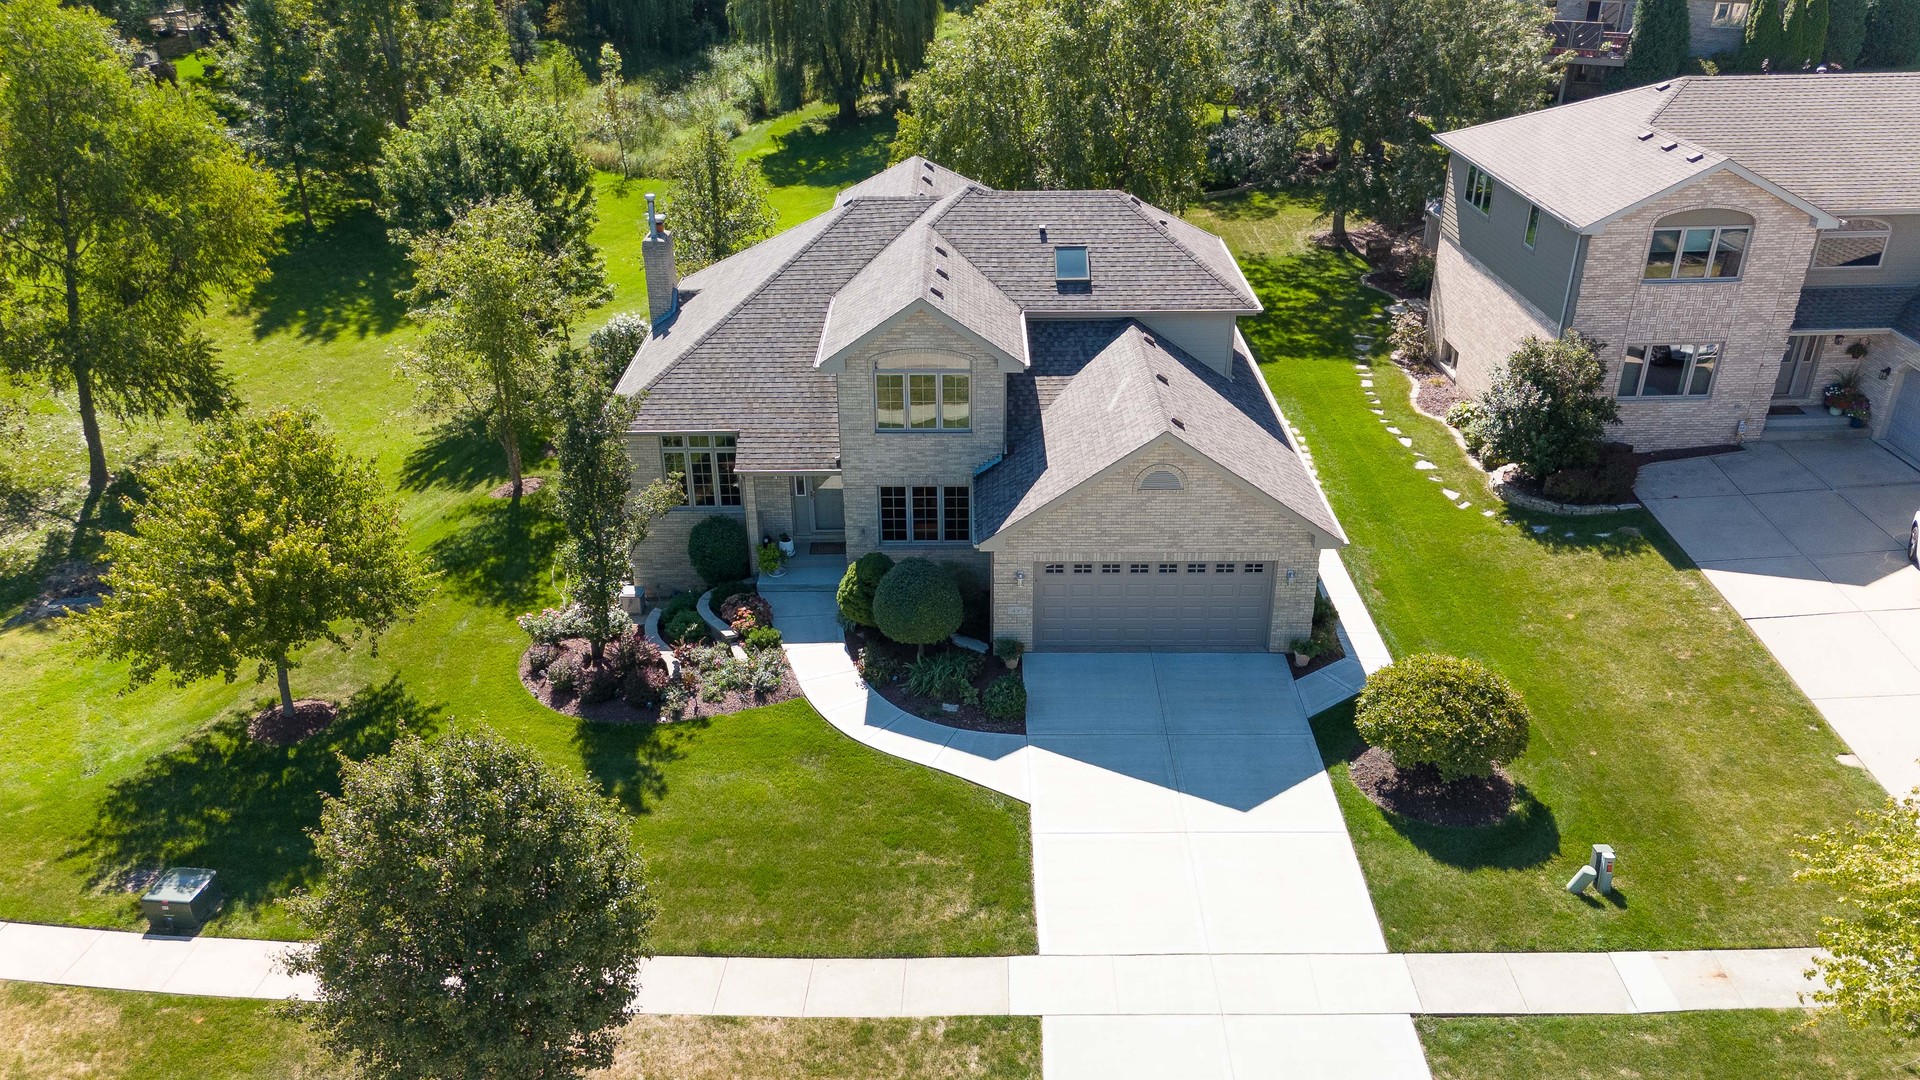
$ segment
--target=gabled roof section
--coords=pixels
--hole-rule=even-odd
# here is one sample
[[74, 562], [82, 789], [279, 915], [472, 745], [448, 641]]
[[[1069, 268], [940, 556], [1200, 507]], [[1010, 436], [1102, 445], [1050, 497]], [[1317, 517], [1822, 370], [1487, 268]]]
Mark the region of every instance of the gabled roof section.
[[1015, 526], [1153, 441], [1169, 435], [1285, 508], [1330, 542], [1343, 543], [1345, 538], [1328, 505], [1292, 445], [1242, 343], [1237, 345], [1232, 379], [1195, 360], [1136, 320], [1033, 323], [1034, 365], [1030, 374], [1009, 379], [1009, 456], [976, 478], [976, 527], [979, 541]]
[[844, 355], [917, 309], [932, 311], [987, 349], [1007, 366], [1023, 369], [1028, 365], [1024, 315], [1020, 309], [928, 223], [954, 196], [948, 196], [906, 230], [833, 297], [820, 339], [815, 368], [838, 370]]
[[941, 198], [969, 188], [986, 190], [975, 181], [937, 165], [924, 157], [914, 155], [840, 192], [835, 199], [836, 207], [854, 199], [880, 197], [891, 198], [904, 197]]

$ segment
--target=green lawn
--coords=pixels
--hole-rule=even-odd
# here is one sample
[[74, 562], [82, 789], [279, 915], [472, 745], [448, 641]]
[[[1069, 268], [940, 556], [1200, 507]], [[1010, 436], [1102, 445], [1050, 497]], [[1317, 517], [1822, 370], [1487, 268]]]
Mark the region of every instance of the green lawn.
[[1418, 1018], [1417, 1023], [1435, 1080], [1509, 1080], [1516, 1077], [1551, 1077], [1557, 1080], [1721, 1080], [1728, 1077], [1819, 1077], [1825, 1080], [1887, 1080], [1920, 1075], [1920, 1050], [1893, 1042], [1882, 1033], [1849, 1029], [1836, 1017], [1783, 1010], [1687, 1013], [1632, 1016], [1548, 1016], [1517, 1018]]
[[[249, 405], [310, 404], [397, 489], [412, 541], [440, 575], [434, 596], [372, 651], [315, 648], [293, 675], [296, 693], [348, 701], [343, 719], [324, 735], [288, 750], [251, 744], [239, 727], [263, 694], [254, 683], [150, 686], [122, 695], [127, 668], [86, 659], [51, 621], [0, 631], [0, 919], [131, 927], [137, 923], [127, 872], [167, 863], [220, 868], [231, 900], [211, 933], [277, 937], [297, 931], [276, 901], [315, 873], [305, 831], [317, 821], [318, 793], [337, 787], [336, 751], [357, 757], [380, 752], [402, 731], [485, 723], [567, 770], [583, 771], [633, 812], [635, 837], [651, 865], [663, 911], [655, 946], [663, 952], [826, 955], [1017, 953], [1034, 950], [1026, 807], [957, 779], [878, 754], [839, 736], [802, 702], [659, 732], [579, 723], [538, 707], [513, 672], [525, 640], [512, 616], [556, 599], [557, 525], [540, 495], [518, 510], [484, 494], [504, 478], [503, 456], [474, 432], [430, 427], [409, 410], [409, 389], [391, 372], [396, 349], [412, 333], [394, 293], [406, 283], [406, 264], [372, 215], [361, 210], [310, 236], [293, 226], [290, 246], [247, 309], [209, 320], [239, 392]], [[616, 300], [586, 324], [645, 305], [638, 256], [644, 188], [603, 180], [599, 242], [617, 289]], [[764, 138], [757, 149], [796, 172], [842, 145], [849, 171], [878, 169], [880, 120], [824, 136], [786, 120], [788, 138]], [[37, 467], [77, 484], [84, 466], [70, 403], [35, 394]], [[109, 462], [118, 469], [179, 447], [187, 427], [177, 421], [130, 427], [108, 422]], [[16, 541], [0, 574], [0, 619], [32, 593], [54, 554]], [[816, 183], [790, 178], [778, 194], [796, 217], [828, 205], [840, 172]]]
[[[1524, 788], [1517, 816], [1486, 831], [1430, 827], [1384, 814], [1348, 782], [1343, 761], [1357, 745], [1348, 705], [1321, 715], [1315, 726], [1390, 945], [1395, 950], [1578, 950], [1810, 944], [1831, 897], [1787, 877], [1794, 838], [1836, 824], [1881, 797], [1868, 777], [1834, 762], [1842, 746], [1737, 617], [1644, 512], [1570, 521], [1481, 515], [1497, 504], [1442, 425], [1411, 411], [1406, 376], [1382, 360], [1372, 373], [1386, 416], [1440, 467], [1424, 474], [1369, 409], [1353, 361], [1352, 336], [1384, 299], [1359, 285], [1353, 257], [1301, 246], [1315, 216], [1304, 204], [1274, 197], [1203, 205], [1193, 218], [1228, 235], [1269, 311], [1242, 325], [1285, 412], [1304, 433], [1330, 499], [1353, 543], [1344, 556], [1395, 656], [1429, 650], [1476, 657], [1507, 676], [1523, 691], [1536, 716], [1531, 748], [1511, 769]], [[1619, 898], [1606, 901], [1573, 898], [1561, 889], [1595, 842], [1611, 843], [1620, 856]], [[1440, 495], [1447, 486], [1475, 504], [1464, 511]]]
[[[344, 1080], [356, 1074], [319, 1047], [309, 1032], [273, 1003], [0, 983], [0, 1080], [82, 1076], [101, 1080], [197, 1076], [234, 1080]], [[937, 1080], [1034, 1080], [1039, 1074], [1039, 1023], [1036, 1018], [1006, 1017], [869, 1020], [809, 1019], [749, 1019], [644, 1016], [633, 1018], [621, 1032], [612, 1067], [589, 1074], [591, 1080], [884, 1080], [904, 1076]]]

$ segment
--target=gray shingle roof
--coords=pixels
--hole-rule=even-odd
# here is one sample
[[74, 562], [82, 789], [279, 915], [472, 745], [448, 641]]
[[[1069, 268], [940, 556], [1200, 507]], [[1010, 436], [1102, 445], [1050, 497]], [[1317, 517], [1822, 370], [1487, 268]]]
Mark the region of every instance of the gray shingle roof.
[[924, 304], [947, 316], [1004, 355], [1025, 365], [1027, 349], [1023, 311], [927, 223], [950, 200], [941, 200], [897, 238], [834, 296], [820, 340], [817, 364], [846, 350], [916, 303]]
[[1912, 326], [1920, 324], [1920, 289], [1913, 285], [1807, 287], [1801, 293], [1791, 329], [1795, 332], [1828, 332], [1890, 330], [1900, 328], [1905, 320], [1916, 320], [1906, 332], [1913, 336]]
[[1237, 342], [1231, 379], [1197, 361], [1135, 320], [1037, 321], [1029, 325], [1032, 366], [1028, 373], [1009, 377], [1009, 455], [975, 479], [976, 539], [983, 540], [1025, 519], [1111, 465], [1165, 434], [1172, 436], [1280, 503], [1332, 539], [1345, 541], [1340, 526], [1293, 447], [1242, 342]]
[[982, 187], [977, 182], [942, 167], [918, 155], [914, 155], [875, 175], [846, 188], [836, 196], [836, 206], [859, 197], [921, 197], [940, 198], [971, 187]]

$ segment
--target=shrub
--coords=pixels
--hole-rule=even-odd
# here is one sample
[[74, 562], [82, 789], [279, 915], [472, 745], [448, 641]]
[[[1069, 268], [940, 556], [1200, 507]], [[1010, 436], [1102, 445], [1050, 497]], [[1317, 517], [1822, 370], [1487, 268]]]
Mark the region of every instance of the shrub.
[[693, 612], [697, 610], [698, 595], [692, 592], [681, 592], [673, 595], [661, 606], [661, 622], [662, 626], [676, 616], [686, 612]]
[[1416, 365], [1427, 363], [1431, 356], [1431, 345], [1427, 330], [1427, 322], [1424, 314], [1413, 310], [1405, 310], [1395, 317], [1389, 345], [1401, 363]]
[[954, 649], [923, 656], [907, 666], [906, 688], [914, 694], [944, 702], [955, 703], [969, 700], [973, 693], [971, 681], [979, 669], [981, 658], [967, 650]]
[[961, 598], [962, 616], [958, 632], [978, 640], [985, 640], [991, 635], [991, 593], [981, 575], [968, 565], [954, 562], [942, 563], [950, 573]]
[[1479, 420], [1483, 412], [1478, 404], [1472, 401], [1460, 401], [1451, 406], [1445, 415], [1445, 423], [1453, 429], [1464, 432]]
[[870, 684], [890, 682], [899, 675], [901, 668], [899, 663], [876, 648], [863, 646], [859, 651], [856, 661], [856, 667], [862, 679]]
[[622, 681], [622, 674], [605, 663], [582, 668], [579, 678], [579, 698], [582, 704], [597, 704], [611, 700], [619, 692]]
[[555, 646], [541, 643], [533, 645], [527, 652], [527, 659], [530, 672], [537, 676], [545, 672], [559, 654]]
[[772, 617], [771, 607], [764, 597], [750, 593], [734, 597], [718, 607], [718, 614], [737, 632], [743, 635], [753, 628], [770, 626]]
[[849, 566], [838, 587], [836, 597], [842, 619], [851, 624], [869, 627], [876, 627], [873, 611], [874, 595], [881, 581], [895, 567], [894, 559], [882, 552], [875, 551], [866, 554]]
[[556, 692], [561, 693], [571, 692], [579, 682], [582, 671], [580, 663], [572, 657], [562, 657], [552, 662], [546, 669], [546, 675], [549, 686]]
[[1023, 682], [1015, 675], [1005, 675], [991, 683], [984, 694], [983, 707], [990, 717], [998, 720], [1009, 721], [1023, 719], [1026, 710], [1027, 694]]
[[631, 670], [622, 681], [622, 696], [628, 705], [639, 710], [658, 705], [669, 680], [664, 665], [657, 665]]
[[688, 537], [688, 555], [695, 572], [710, 586], [747, 577], [751, 571], [749, 565], [749, 542], [743, 521], [728, 515], [709, 515], [694, 526]]
[[661, 664], [659, 650], [652, 642], [639, 635], [630, 633], [610, 643], [604, 651], [603, 662], [622, 676], [642, 666]]
[[754, 627], [745, 633], [744, 640], [745, 646], [750, 650], [756, 651], [765, 650], [779, 650], [783, 644], [782, 632], [769, 626]]
[[676, 645], [692, 645], [708, 641], [708, 628], [703, 618], [695, 610], [685, 610], [674, 614], [670, 619], [662, 618], [661, 635], [670, 643]]
[[672, 720], [679, 720], [684, 716], [691, 703], [691, 694], [682, 682], [671, 682], [661, 690], [660, 708], [662, 716]]
[[963, 618], [962, 598], [951, 574], [933, 562], [918, 558], [910, 558], [902, 561], [884, 576], [874, 594], [872, 605], [875, 624], [882, 634], [897, 642], [922, 646], [947, 640], [959, 629]]
[[1609, 443], [1602, 447], [1600, 459], [1594, 465], [1564, 469], [1549, 476], [1542, 482], [1542, 492], [1547, 498], [1560, 502], [1574, 504], [1624, 503], [1633, 501], [1638, 466], [1630, 447], [1617, 443]]
[[1362, 691], [1354, 720], [1361, 738], [1387, 752], [1401, 768], [1431, 764], [1444, 782], [1490, 774], [1495, 765], [1513, 759], [1528, 747], [1530, 714], [1523, 700], [1504, 678], [1473, 660], [1424, 653], [1404, 658], [1373, 674]]
[[1024, 651], [1024, 645], [1019, 639], [1010, 637], [995, 638], [992, 644], [993, 654], [1010, 669], [1017, 667]]
[[569, 606], [561, 609], [547, 608], [538, 613], [529, 613], [518, 616], [515, 622], [537, 643], [551, 645], [557, 644], [564, 639], [584, 637], [587, 621], [582, 613], [577, 607]]
[[761, 697], [777, 692], [783, 684], [786, 670], [786, 664], [783, 656], [777, 649], [750, 652], [745, 667], [745, 681], [750, 692]]
[[744, 579], [723, 582], [713, 586], [711, 603], [718, 609], [725, 602], [739, 596], [755, 594], [757, 590], [754, 582]]
[[1484, 440], [1483, 461], [1517, 462], [1531, 476], [1543, 478], [1563, 469], [1589, 465], [1597, 462], [1606, 426], [1619, 421], [1617, 400], [1601, 393], [1605, 371], [1597, 353], [1598, 344], [1572, 331], [1554, 342], [1529, 337], [1494, 376], [1491, 385], [1478, 401], [1484, 415], [1472, 427]]
[[1435, 260], [1432, 254], [1422, 251], [1413, 256], [1403, 276], [1403, 282], [1408, 291], [1417, 294], [1426, 294], [1432, 285], [1435, 267]]

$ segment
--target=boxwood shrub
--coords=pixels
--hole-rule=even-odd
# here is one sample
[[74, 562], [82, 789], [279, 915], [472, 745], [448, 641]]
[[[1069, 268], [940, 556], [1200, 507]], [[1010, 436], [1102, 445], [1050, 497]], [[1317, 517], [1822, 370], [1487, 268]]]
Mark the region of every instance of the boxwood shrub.
[[1027, 696], [1023, 681], [1017, 675], [1004, 675], [991, 683], [985, 692], [982, 704], [989, 716], [998, 720], [1009, 721], [1023, 719], [1026, 710]]
[[750, 574], [748, 538], [744, 524], [740, 519], [726, 515], [709, 515], [695, 525], [688, 536], [688, 555], [694, 570], [710, 586], [745, 578]]
[[959, 629], [963, 618], [962, 598], [953, 577], [946, 569], [926, 559], [910, 558], [900, 562], [883, 577], [874, 593], [872, 605], [875, 624], [883, 635], [902, 644], [924, 645], [946, 641]]
[[869, 627], [876, 627], [873, 611], [874, 595], [881, 581], [894, 567], [894, 560], [884, 552], [874, 551], [862, 556], [848, 567], [837, 589], [836, 598], [841, 618], [848, 623]]
[[1356, 728], [1363, 739], [1388, 753], [1399, 767], [1434, 766], [1443, 781], [1490, 775], [1495, 765], [1512, 760], [1527, 749], [1531, 714], [1520, 695], [1504, 678], [1474, 660], [1425, 653], [1404, 658], [1371, 675], [1360, 695], [1356, 713]]

